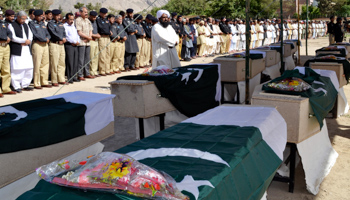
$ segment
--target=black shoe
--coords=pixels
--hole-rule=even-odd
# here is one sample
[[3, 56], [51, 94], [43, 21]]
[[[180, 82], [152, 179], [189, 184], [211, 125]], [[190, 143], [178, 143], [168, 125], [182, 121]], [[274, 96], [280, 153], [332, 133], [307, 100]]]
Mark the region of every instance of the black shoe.
[[76, 82], [80, 82], [80, 80], [76, 78], [74, 78], [73, 81]]
[[191, 61], [191, 59], [189, 58], [185, 58], [184, 61]]
[[18, 93], [22, 93], [22, 89], [16, 89], [18, 90], [13, 90]]
[[33, 91], [35, 89], [31, 87], [27, 87], [22, 89], [25, 91]]

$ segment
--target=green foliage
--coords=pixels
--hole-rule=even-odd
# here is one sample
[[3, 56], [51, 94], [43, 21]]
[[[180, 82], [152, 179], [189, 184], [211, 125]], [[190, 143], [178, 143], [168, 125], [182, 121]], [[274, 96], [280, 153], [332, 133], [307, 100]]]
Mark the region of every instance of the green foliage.
[[[246, 0], [190, 0], [170, 0], [166, 5], [159, 8], [157, 7], [152, 9], [151, 14], [155, 15], [158, 10], [163, 9], [173, 12], [181, 13], [182, 15], [193, 16], [197, 15], [202, 16], [220, 17], [224, 16], [228, 18], [244, 18], [246, 14], [245, 8], [246, 4]], [[271, 17], [275, 16], [275, 12], [279, 5], [277, 1], [272, 4], [273, 0], [251, 0], [250, 7], [250, 17], [256, 17], [260, 18], [265, 17]]]
[[[320, 16], [321, 14], [320, 9], [317, 7], [312, 6], [308, 6], [308, 10], [309, 14], [308, 15], [308, 19], [311, 20]], [[302, 13], [300, 17], [303, 20], [307, 19], [306, 18], [306, 12], [307, 14], [306, 6], [302, 6]]]
[[86, 4], [78, 2], [74, 5], [75, 10], [76, 9], [78, 9], [84, 6]]
[[318, 6], [320, 10], [320, 14], [321, 13], [324, 15], [328, 15], [328, 16], [338, 12], [338, 11], [342, 9], [344, 5], [347, 5], [347, 0], [318, 0]]

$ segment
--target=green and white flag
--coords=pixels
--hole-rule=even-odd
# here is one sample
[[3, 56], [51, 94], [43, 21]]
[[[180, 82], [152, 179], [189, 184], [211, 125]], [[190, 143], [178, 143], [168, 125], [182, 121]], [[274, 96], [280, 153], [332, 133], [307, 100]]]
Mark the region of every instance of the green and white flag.
[[61, 142], [80, 136], [87, 134], [88, 135], [96, 132], [107, 126], [110, 122], [114, 121], [112, 99], [115, 95], [111, 95], [83, 92], [72, 92], [55, 96], [18, 103], [6, 106], [0, 107], [0, 153], [7, 153], [29, 149], [45, 146]]
[[[116, 151], [116, 152], [130, 155], [141, 162], [158, 170], [166, 172], [176, 180], [178, 188], [192, 199], [211, 199], [215, 200], [224, 199], [260, 199], [263, 195], [273, 178], [276, 171], [282, 162], [283, 151], [285, 147], [287, 135], [286, 123], [274, 107], [252, 107], [220, 106], [153, 135]], [[19, 199], [103, 199], [138, 199], [133, 197], [113, 194], [80, 191], [51, 184], [41, 180], [34, 189], [23, 194]]]

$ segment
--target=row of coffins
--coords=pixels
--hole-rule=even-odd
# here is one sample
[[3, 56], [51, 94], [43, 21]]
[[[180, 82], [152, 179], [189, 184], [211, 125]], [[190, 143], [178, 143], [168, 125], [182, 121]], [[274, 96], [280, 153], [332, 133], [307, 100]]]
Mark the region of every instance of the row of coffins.
[[[137, 76], [124, 77], [119, 80], [110, 83], [112, 92], [115, 96], [113, 100], [113, 110], [110, 106], [105, 112], [114, 110], [116, 116], [130, 117], [142, 119], [156, 116], [160, 118], [160, 129], [164, 129], [164, 117], [175, 110], [179, 111], [187, 120], [173, 127], [155, 134], [140, 141], [123, 148], [115, 152], [129, 155], [143, 163], [167, 173], [175, 179], [178, 189], [190, 199], [258, 199], [262, 198], [277, 169], [285, 159], [282, 155], [287, 143], [292, 145], [292, 156], [297, 149], [302, 158], [306, 177], [316, 170], [316, 178], [307, 180], [307, 186], [309, 191], [315, 194], [326, 173], [331, 169], [337, 155], [330, 145], [327, 129], [324, 119], [324, 114], [328, 109], [322, 113], [314, 111], [312, 106], [305, 95], [274, 94], [263, 91], [263, 85], [258, 85], [251, 96], [254, 106], [223, 106], [217, 107], [221, 101], [221, 84], [224, 70], [232, 70], [220, 68], [220, 64], [209, 64], [207, 65], [193, 65], [167, 72], [164, 76], [159, 74], [162, 70], [155, 72], [155, 77], [150, 73]], [[103, 198], [124, 199], [125, 193], [118, 195], [106, 193], [86, 192], [68, 188], [63, 188], [41, 180], [35, 188], [23, 194], [19, 199], [48, 199], [59, 196], [63, 198], [73, 199], [80, 198], [98, 199]], [[263, 58], [253, 59], [250, 66], [255, 77], [278, 61], [278, 51], [262, 49], [257, 52], [264, 51]], [[305, 157], [321, 153], [330, 159], [326, 166], [322, 162], [323, 157], [310, 162]], [[317, 72], [334, 80], [336, 75], [324, 70]], [[310, 142], [320, 142], [320, 146], [311, 150], [306, 148]], [[329, 96], [334, 95], [334, 90], [321, 88], [318, 92], [328, 92]], [[237, 58], [236, 67], [241, 67], [242, 58]], [[100, 118], [105, 121], [101, 115], [91, 115], [93, 119]], [[293, 47], [291, 43], [282, 51], [288, 55], [288, 46]], [[319, 164], [318, 170], [313, 169], [314, 162]], [[304, 68], [304, 76], [309, 76], [309, 71]], [[295, 181], [290, 177], [289, 183], [292, 187]], [[144, 185], [140, 188], [146, 192], [149, 188]], [[89, 97], [96, 100], [95, 104], [100, 104], [98, 98]], [[237, 190], [227, 190], [227, 185]], [[316, 103], [324, 99], [312, 99]], [[231, 77], [237, 77], [237, 73], [233, 72]], [[244, 127], [257, 127], [250, 130]], [[57, 159], [65, 156], [51, 157]], [[139, 120], [140, 126], [144, 121]], [[292, 168], [289, 175], [293, 175]], [[303, 69], [298, 69], [299, 74]], [[309, 182], [317, 182], [317, 185]], [[257, 172], [257, 168], [262, 169]], [[275, 59], [271, 56], [276, 55]]]

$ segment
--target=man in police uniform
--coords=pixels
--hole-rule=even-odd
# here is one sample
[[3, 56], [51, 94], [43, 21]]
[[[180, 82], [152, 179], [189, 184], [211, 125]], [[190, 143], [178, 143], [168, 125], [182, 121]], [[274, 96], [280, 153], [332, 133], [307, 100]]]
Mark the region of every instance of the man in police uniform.
[[66, 41], [66, 34], [65, 29], [63, 25], [60, 20], [61, 16], [61, 11], [57, 9], [53, 9], [55, 10], [52, 10], [53, 18], [52, 20], [48, 22], [48, 32], [50, 33], [51, 37], [49, 47], [50, 62], [51, 70], [51, 77], [52, 85], [56, 87], [60, 84], [65, 84], [65, 53], [64, 44]]
[[4, 22], [0, 22], [0, 60], [1, 58], [0, 67], [1, 84], [0, 91], [0, 97], [3, 97], [3, 94], [16, 94], [16, 92], [11, 90], [10, 87], [11, 80], [10, 69], [10, 62], [9, 64], [10, 56], [10, 46], [7, 44], [11, 42], [12, 37], [12, 33], [8, 28], [7, 24]]
[[48, 22], [50, 22], [53, 18], [53, 14], [51, 10], [46, 10], [45, 13], [45, 18], [44, 22], [47, 27]]
[[117, 45], [116, 45], [119, 38], [117, 31], [117, 26], [115, 23], [115, 17], [113, 14], [109, 14], [107, 17], [111, 25], [111, 30], [112, 34], [110, 37], [111, 41], [110, 48], [110, 59], [111, 59], [110, 63], [111, 73], [120, 73], [119, 69], [118, 71], [117, 68]]
[[335, 43], [334, 32], [334, 18], [335, 20], [334, 16], [332, 16], [330, 17], [330, 21], [327, 25], [327, 32], [329, 35], [329, 45], [330, 45]]
[[227, 18], [223, 17], [222, 16], [221, 21], [219, 25], [220, 29], [223, 34], [221, 36], [223, 40], [223, 44], [222, 42], [220, 53], [222, 54], [226, 54], [227, 52], [227, 44], [229, 33], [231, 31], [227, 30], [230, 28], [226, 25], [225, 21], [226, 23], [226, 19]]
[[138, 68], [144, 68], [145, 66], [145, 39], [146, 35], [142, 25], [141, 23], [143, 18], [142, 15], [138, 14], [136, 14], [135, 16], [134, 14], [134, 19], [136, 19], [136, 24], [137, 32], [136, 34], [139, 51], [136, 55], [135, 67]]
[[121, 15], [117, 15], [115, 19], [115, 23], [117, 28], [117, 33], [119, 37], [116, 44], [116, 55], [117, 57], [116, 70], [122, 72], [122, 71], [125, 72], [124, 65], [125, 47], [125, 42], [127, 39], [127, 34], [124, 29], [123, 22], [123, 18]]
[[5, 23], [9, 24], [13, 22], [15, 17], [15, 12], [12, 10], [6, 10], [5, 15]]
[[151, 38], [152, 24], [152, 15], [149, 14], [146, 16], [145, 23], [142, 23], [142, 25], [146, 35], [145, 40], [144, 49], [145, 47], [145, 67], [150, 67], [151, 65], [150, 63], [152, 55], [151, 56], [151, 52], [152, 46], [151, 48], [152, 43], [151, 42]]
[[35, 17], [34, 20], [29, 22], [29, 26], [33, 34], [33, 40], [32, 51], [34, 66], [34, 89], [42, 89], [42, 87], [52, 87], [48, 82], [49, 59], [49, 53], [48, 44], [51, 38], [51, 37], [43, 21], [43, 10], [35, 10], [34, 13]]
[[127, 15], [123, 21], [123, 24], [126, 29], [127, 35], [128, 33], [128, 38], [125, 43], [125, 59], [124, 64], [125, 70], [131, 71], [130, 70], [136, 70], [135, 65], [136, 57], [136, 53], [139, 52], [136, 35], [138, 31], [137, 30], [137, 26], [133, 21], [133, 9], [126, 9]]
[[106, 46], [110, 41], [111, 32], [110, 28], [110, 24], [107, 18], [107, 15], [108, 11], [105, 7], [100, 9], [100, 14], [96, 20], [98, 29], [98, 32], [101, 36], [98, 41], [99, 45], [99, 51], [101, 51], [105, 47], [104, 51], [99, 54], [99, 63], [98, 61], [99, 69], [99, 74], [103, 76], [110, 75], [110, 45]]
[[98, 32], [98, 29], [96, 21], [97, 16], [97, 12], [95, 11], [91, 11], [90, 14], [89, 19], [93, 28], [92, 33], [92, 39], [90, 42], [90, 56], [91, 60], [90, 65], [90, 75], [95, 76], [93, 77], [98, 77], [100, 76], [98, 72], [98, 57], [97, 55], [99, 51], [98, 42], [98, 41], [101, 36]]

